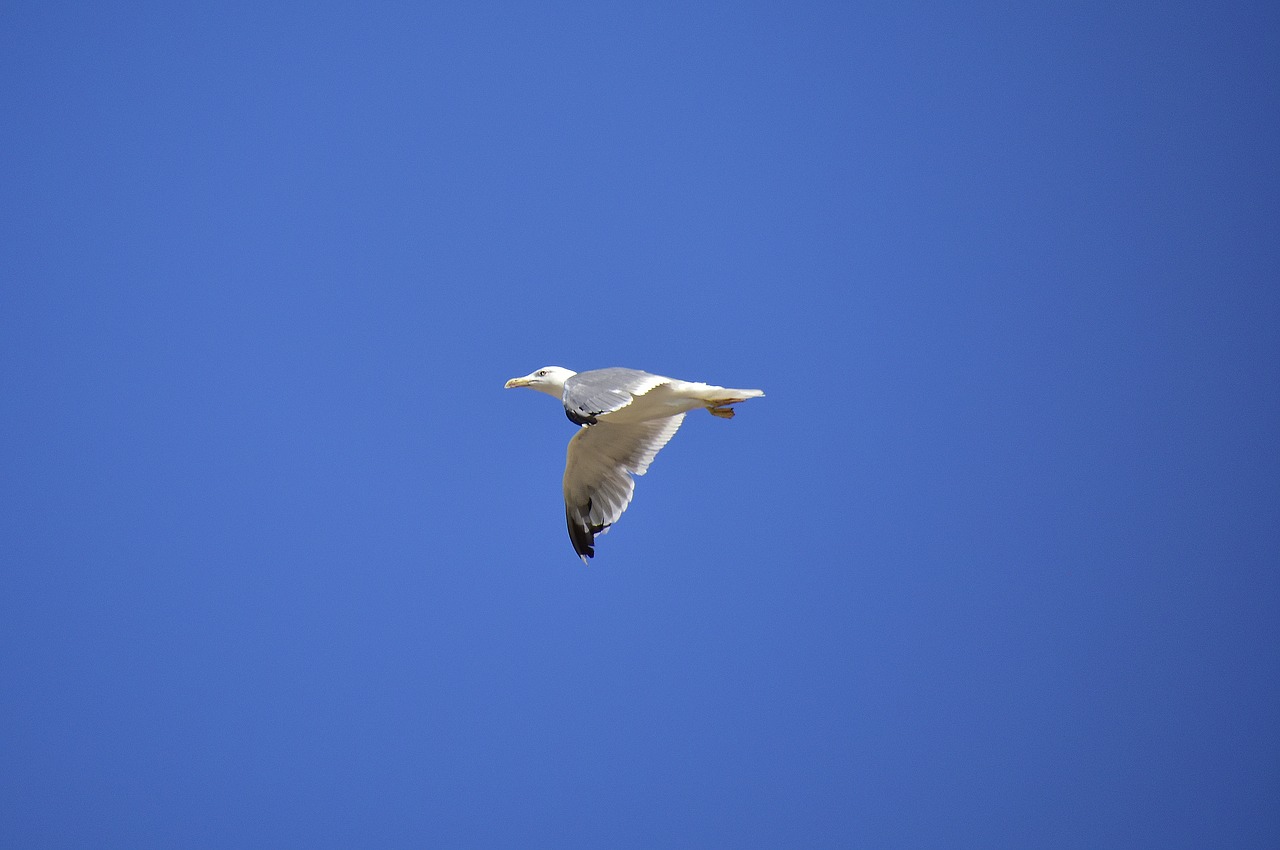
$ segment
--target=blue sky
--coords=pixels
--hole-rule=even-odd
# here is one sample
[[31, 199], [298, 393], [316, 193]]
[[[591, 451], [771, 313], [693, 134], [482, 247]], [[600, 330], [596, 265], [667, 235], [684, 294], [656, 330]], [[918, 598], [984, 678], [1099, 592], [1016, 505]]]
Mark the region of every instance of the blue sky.
[[[0, 844], [15, 847], [678, 847], [1272, 847], [1280, 824], [1280, 159], [1280, 16], [1272, 4], [892, 4], [8, 4], [0, 16], [0, 270]], [[571, 426], [552, 400], [502, 383], [553, 362], [577, 369], [619, 365], [768, 392], [729, 422], [693, 415], [638, 486], [636, 502], [583, 568], [566, 538], [559, 482]]]

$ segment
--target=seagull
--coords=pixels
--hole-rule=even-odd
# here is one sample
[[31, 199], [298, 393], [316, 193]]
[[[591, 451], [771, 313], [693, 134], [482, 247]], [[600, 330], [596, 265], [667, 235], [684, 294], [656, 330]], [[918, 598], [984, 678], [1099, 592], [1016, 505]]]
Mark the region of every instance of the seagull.
[[568, 419], [581, 427], [569, 441], [563, 485], [568, 532], [575, 551], [585, 565], [594, 554], [594, 539], [619, 519], [632, 499], [634, 487], [633, 475], [644, 475], [657, 454], [677, 432], [687, 412], [700, 407], [725, 420], [734, 417], [733, 405], [765, 394], [759, 389], [731, 389], [704, 383], [683, 381], [632, 369], [615, 367], [576, 373], [560, 366], [546, 366], [527, 375], [506, 381], [505, 388], [528, 387], [561, 399]]

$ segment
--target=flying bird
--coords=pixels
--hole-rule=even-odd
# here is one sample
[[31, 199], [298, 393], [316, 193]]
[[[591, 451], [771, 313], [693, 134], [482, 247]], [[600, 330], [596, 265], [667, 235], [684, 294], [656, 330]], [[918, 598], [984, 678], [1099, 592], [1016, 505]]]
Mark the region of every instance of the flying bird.
[[574, 549], [585, 565], [594, 554], [594, 535], [604, 532], [619, 519], [631, 501], [634, 488], [633, 475], [644, 475], [657, 454], [677, 432], [687, 411], [702, 407], [721, 419], [735, 416], [731, 405], [765, 394], [758, 389], [732, 389], [696, 382], [688, 382], [625, 368], [609, 368], [578, 373], [560, 366], [548, 366], [506, 382], [505, 388], [528, 387], [561, 399], [567, 418], [581, 427], [569, 441], [563, 485], [568, 530]]

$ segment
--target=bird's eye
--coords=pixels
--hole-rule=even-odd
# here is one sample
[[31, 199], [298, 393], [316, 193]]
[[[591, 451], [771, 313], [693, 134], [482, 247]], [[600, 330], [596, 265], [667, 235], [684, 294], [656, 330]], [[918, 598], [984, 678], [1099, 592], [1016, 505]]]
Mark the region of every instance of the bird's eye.
[[547, 375], [547, 371], [545, 370], [540, 370], [537, 372], [537, 376], [541, 377], [545, 377]]

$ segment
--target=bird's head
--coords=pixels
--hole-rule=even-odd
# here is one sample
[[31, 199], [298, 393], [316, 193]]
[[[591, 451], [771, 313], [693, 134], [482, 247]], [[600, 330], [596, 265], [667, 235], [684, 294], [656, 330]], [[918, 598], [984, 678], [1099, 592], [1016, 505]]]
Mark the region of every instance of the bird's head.
[[541, 391], [558, 398], [562, 396], [565, 382], [576, 373], [571, 370], [557, 366], [545, 366], [527, 375], [506, 381], [505, 388], [526, 387]]

